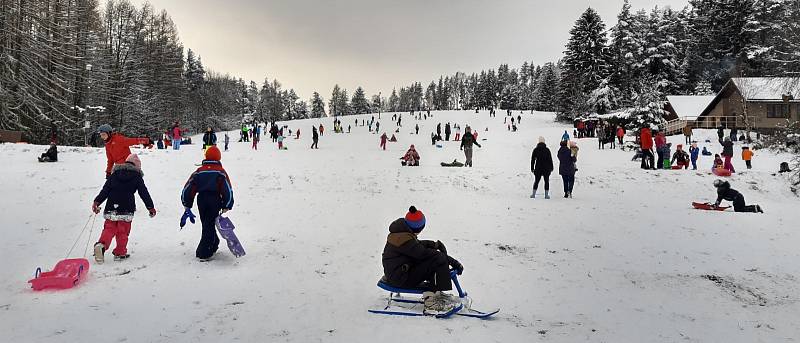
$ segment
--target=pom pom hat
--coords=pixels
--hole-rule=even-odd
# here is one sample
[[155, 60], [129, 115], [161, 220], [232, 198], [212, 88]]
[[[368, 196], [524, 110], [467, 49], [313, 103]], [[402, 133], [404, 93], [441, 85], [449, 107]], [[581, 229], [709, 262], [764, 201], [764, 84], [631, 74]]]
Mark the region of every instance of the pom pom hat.
[[420, 233], [424, 229], [426, 222], [424, 214], [413, 206], [410, 206], [409, 210], [404, 219], [407, 225], [408, 225], [412, 232], [416, 233]]
[[219, 161], [221, 160], [221, 153], [219, 149], [215, 146], [211, 146], [206, 150], [205, 154], [205, 158], [206, 160]]

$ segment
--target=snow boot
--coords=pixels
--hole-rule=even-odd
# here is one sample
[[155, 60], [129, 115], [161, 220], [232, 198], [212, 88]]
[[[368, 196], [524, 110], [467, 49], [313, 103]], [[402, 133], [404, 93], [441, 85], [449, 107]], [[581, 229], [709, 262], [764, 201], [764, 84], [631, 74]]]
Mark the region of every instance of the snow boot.
[[545, 199], [550, 199], [549, 192], [548, 190], [545, 190]]
[[536, 192], [534, 189], [534, 191], [530, 196], [531, 199], [534, 199], [536, 196]]
[[760, 205], [755, 205], [755, 208], [758, 213], [764, 213], [764, 212], [761, 207]]
[[104, 256], [105, 246], [101, 243], [99, 242], [94, 245], [94, 253], [95, 261], [99, 264], [105, 263], [104, 262]]
[[424, 313], [431, 315], [443, 315], [451, 312], [456, 309], [457, 306], [461, 305], [459, 300], [453, 296], [443, 292], [426, 292], [423, 294], [424, 308]]
[[565, 191], [564, 198], [568, 198], [569, 196], [569, 194], [570, 193], [566, 192]]
[[114, 260], [117, 261], [121, 261], [129, 258], [130, 256], [130, 254], [127, 254], [123, 255], [114, 255]]

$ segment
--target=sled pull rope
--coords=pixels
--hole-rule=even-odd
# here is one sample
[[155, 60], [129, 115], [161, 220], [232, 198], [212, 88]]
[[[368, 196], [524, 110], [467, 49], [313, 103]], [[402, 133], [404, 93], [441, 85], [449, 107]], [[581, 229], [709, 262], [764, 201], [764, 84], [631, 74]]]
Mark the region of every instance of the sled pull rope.
[[87, 242], [84, 251], [83, 257], [86, 258], [87, 251], [91, 240], [92, 239], [92, 235], [95, 224], [95, 219], [96, 221], [97, 214], [94, 214], [92, 217], [92, 223], [90, 227], [89, 235], [87, 237]]
[[[76, 238], [72, 246], [69, 250], [65, 257], [66, 258], [68, 258], [71, 254], [80, 239], [91, 221], [92, 221], [92, 225], [94, 225], [93, 218], [96, 218], [96, 214], [91, 214], [93, 215], [90, 215], [82, 229], [79, 234]], [[85, 253], [84, 256], [85, 258]]]

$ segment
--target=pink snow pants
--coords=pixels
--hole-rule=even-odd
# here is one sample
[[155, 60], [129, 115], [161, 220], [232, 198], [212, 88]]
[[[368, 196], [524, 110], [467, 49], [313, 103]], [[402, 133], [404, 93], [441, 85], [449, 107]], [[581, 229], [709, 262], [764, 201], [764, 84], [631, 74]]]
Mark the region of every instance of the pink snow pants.
[[734, 168], [731, 161], [732, 156], [724, 156], [724, 169], [729, 170], [727, 171], [735, 172]]
[[116, 256], [121, 256], [127, 254], [127, 247], [128, 239], [131, 229], [131, 222], [105, 220], [104, 227], [98, 243], [102, 243], [107, 251], [110, 246], [112, 238], [115, 238], [116, 242], [116, 246], [112, 253]]

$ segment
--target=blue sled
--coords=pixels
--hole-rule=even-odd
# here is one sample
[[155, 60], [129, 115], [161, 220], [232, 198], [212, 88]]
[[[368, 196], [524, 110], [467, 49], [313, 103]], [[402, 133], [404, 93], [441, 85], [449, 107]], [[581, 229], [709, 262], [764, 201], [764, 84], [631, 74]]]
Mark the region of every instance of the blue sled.
[[[415, 308], [424, 304], [422, 298], [411, 298], [403, 297], [402, 294], [414, 294], [421, 295], [428, 289], [422, 288], [401, 288], [388, 284], [383, 278], [377, 283], [378, 287], [389, 292], [387, 305], [382, 310], [367, 310], [371, 313], [401, 316], [430, 316], [423, 311], [411, 311]], [[457, 290], [462, 303], [457, 306], [451, 311], [447, 313], [432, 315], [436, 318], [447, 318], [456, 315], [475, 318], [484, 319], [488, 318], [499, 312], [499, 309], [492, 311], [485, 312], [476, 310], [471, 308], [471, 301], [461, 287], [455, 271], [451, 271], [450, 276]], [[469, 304], [465, 307], [464, 302]], [[399, 305], [392, 305], [397, 302]], [[394, 309], [399, 307], [401, 309]]]

